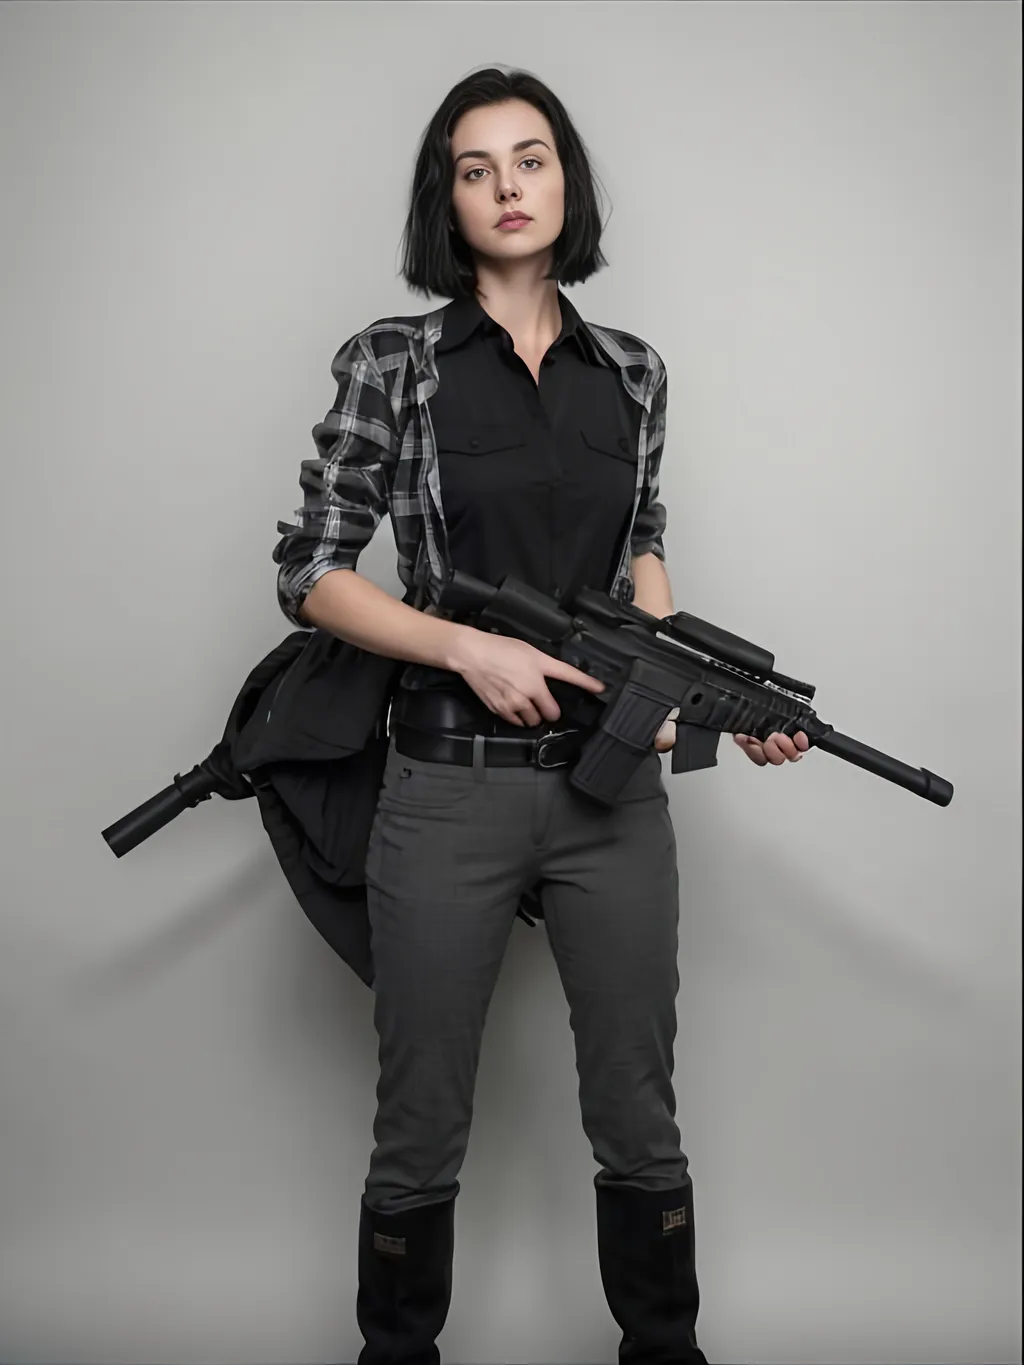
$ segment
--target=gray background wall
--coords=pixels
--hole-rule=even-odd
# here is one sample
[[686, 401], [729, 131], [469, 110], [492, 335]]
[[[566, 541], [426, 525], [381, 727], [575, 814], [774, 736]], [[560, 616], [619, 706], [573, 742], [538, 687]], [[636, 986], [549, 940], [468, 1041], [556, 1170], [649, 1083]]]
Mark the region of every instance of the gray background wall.
[[[605, 239], [611, 267], [572, 295], [587, 317], [647, 335], [668, 363], [667, 546], [677, 604], [773, 647], [781, 667], [818, 683], [821, 713], [843, 730], [953, 779], [957, 798], [945, 812], [823, 755], [786, 770], [757, 770], [729, 745], [717, 772], [670, 781], [683, 881], [677, 1094], [695, 1181], [705, 1352], [728, 1362], [936, 1362], [1020, 1360], [1020, 5], [1007, 3], [417, 4], [6, 4], [0, 12], [4, 710], [0, 997], [0, 1358], [5, 1361], [334, 1362], [355, 1358], [355, 1227], [375, 1108], [371, 994], [329, 953], [292, 900], [250, 803], [204, 805], [118, 863], [98, 831], [208, 752], [245, 671], [288, 630], [274, 603], [274, 524], [298, 504], [297, 469], [334, 394], [329, 362], [342, 340], [379, 315], [427, 309], [396, 280], [398, 241], [417, 136], [448, 86], [491, 61], [525, 65], [553, 85], [578, 121], [615, 208]], [[580, 1129], [568, 1017], [543, 933], [517, 925], [488, 1026], [460, 1215], [454, 1303], [442, 1345], [450, 1362], [610, 1362], [617, 1337], [597, 1280], [591, 1154]], [[398, 588], [386, 525], [361, 564], [378, 583]]]

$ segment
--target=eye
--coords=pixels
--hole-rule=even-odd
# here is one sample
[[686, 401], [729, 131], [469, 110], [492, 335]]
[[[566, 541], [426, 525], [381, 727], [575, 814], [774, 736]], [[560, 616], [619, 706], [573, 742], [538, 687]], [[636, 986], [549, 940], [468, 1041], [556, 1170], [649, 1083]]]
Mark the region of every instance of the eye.
[[[477, 178], [476, 172], [486, 173], [485, 168], [481, 167], [476, 167], [467, 172], [463, 178], [467, 181], [475, 181]], [[542, 164], [538, 158], [531, 156], [523, 159], [520, 165], [524, 165], [528, 162], [532, 162], [538, 168]]]

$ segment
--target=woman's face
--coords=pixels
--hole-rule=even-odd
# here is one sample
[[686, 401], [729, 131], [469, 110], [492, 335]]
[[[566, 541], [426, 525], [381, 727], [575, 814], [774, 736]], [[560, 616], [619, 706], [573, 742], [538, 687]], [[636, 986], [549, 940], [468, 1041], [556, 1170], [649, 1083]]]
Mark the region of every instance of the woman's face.
[[[458, 230], [475, 253], [496, 260], [519, 260], [548, 251], [561, 232], [564, 221], [564, 179], [551, 127], [544, 115], [532, 105], [519, 99], [467, 111], [454, 127], [450, 140], [454, 179], [451, 207]], [[517, 227], [499, 227], [499, 220], [510, 211], [527, 216], [529, 220]]]

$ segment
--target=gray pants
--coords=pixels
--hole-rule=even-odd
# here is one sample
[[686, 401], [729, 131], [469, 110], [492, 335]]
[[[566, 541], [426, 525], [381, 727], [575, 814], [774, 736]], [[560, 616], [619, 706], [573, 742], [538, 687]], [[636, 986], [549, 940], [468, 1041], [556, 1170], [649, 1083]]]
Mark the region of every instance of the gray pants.
[[687, 1159], [681, 1150], [672, 1079], [676, 1028], [678, 901], [676, 846], [658, 754], [652, 750], [610, 811], [589, 802], [569, 786], [568, 769], [464, 767], [409, 758], [396, 752], [392, 739], [366, 862], [380, 1069], [372, 1155], [365, 1188], [366, 1203], [380, 1212], [391, 1213], [452, 1198], [468, 1144], [477, 1070], [486, 1016], [522, 891], [538, 884], [546, 928], [568, 1004], [576, 1052], [582, 1124], [600, 1169], [594, 1183], [617, 1183], [649, 1190], [675, 1188], [687, 1177]]

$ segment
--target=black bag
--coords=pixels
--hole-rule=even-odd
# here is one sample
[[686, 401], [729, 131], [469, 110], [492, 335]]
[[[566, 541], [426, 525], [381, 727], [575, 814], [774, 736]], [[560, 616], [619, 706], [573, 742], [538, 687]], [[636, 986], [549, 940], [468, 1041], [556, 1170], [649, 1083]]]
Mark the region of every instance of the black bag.
[[[220, 742], [202, 762], [102, 833], [118, 858], [189, 808], [215, 794], [231, 801], [256, 796], [264, 828], [290, 887], [306, 916], [333, 950], [371, 987], [374, 981], [365, 885], [365, 858], [388, 750], [387, 715], [404, 664], [349, 644], [322, 630], [293, 632], [251, 670], [233, 704]], [[542, 911], [534, 894], [525, 894], [517, 914], [532, 927]]]

